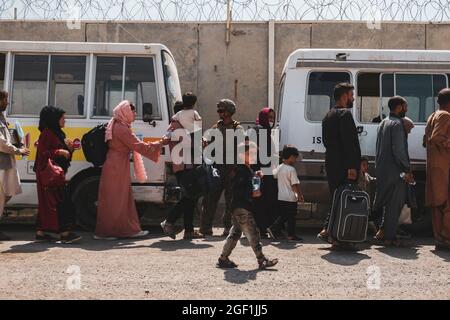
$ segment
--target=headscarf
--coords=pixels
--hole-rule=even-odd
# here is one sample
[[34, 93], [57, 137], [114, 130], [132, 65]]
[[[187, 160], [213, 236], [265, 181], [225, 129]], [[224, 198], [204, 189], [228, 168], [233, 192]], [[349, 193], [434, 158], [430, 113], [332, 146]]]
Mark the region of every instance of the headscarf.
[[269, 122], [269, 114], [272, 112], [274, 112], [274, 110], [268, 107], [266, 107], [260, 110], [257, 120], [256, 118], [256, 124], [261, 126], [264, 128], [268, 129], [272, 129]]
[[66, 112], [62, 109], [57, 107], [51, 106], [44, 106], [40, 113], [38, 130], [42, 132], [44, 129], [48, 129], [54, 133], [59, 139], [64, 145], [66, 136], [61, 127], [60, 126], [59, 122], [61, 118]]
[[[105, 135], [105, 140], [106, 142], [112, 139], [113, 135], [113, 129], [116, 122], [119, 122], [125, 125], [131, 129], [131, 124], [134, 120], [134, 113], [131, 109], [129, 101], [125, 100], [117, 105], [113, 110], [113, 115], [112, 119], [108, 123]], [[147, 181], [147, 176], [145, 168], [142, 157], [137, 151], [133, 151], [133, 156], [134, 174], [139, 183], [143, 183]]]

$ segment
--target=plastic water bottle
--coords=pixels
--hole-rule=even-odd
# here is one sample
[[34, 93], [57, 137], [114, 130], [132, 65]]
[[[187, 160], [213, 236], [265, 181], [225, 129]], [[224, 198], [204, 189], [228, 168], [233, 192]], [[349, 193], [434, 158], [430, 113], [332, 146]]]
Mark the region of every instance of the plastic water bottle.
[[255, 175], [252, 180], [253, 185], [253, 189], [254, 193], [255, 191], [259, 191], [261, 187], [261, 178], [259, 176]]

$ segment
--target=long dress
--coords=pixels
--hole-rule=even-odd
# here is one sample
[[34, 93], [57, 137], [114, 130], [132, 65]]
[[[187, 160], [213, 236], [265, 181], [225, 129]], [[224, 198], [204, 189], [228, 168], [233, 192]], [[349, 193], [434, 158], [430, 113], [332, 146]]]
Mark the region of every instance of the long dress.
[[432, 208], [433, 213], [432, 217], [433, 225], [433, 230], [436, 240], [445, 240], [450, 244], [450, 186], [449, 182], [450, 176], [450, 147], [448, 144], [450, 140], [450, 113], [442, 110], [438, 110], [429, 117], [426, 129], [427, 165], [426, 198], [426, 204]]
[[0, 217], [2, 216], [6, 198], [22, 193], [18, 171], [16, 166], [15, 155], [17, 153], [18, 149], [11, 144], [11, 137], [7, 126], [6, 121], [2, 115], [0, 115]]
[[103, 167], [100, 181], [98, 199], [97, 218], [97, 222], [95, 234], [102, 237], [114, 237], [125, 238], [136, 234], [141, 231], [141, 227], [132, 192], [131, 184], [130, 165], [130, 152], [135, 151], [150, 159], [156, 159], [159, 153], [159, 148], [138, 139], [132, 132], [130, 128], [120, 122], [116, 122], [112, 134], [112, 138], [109, 142], [109, 147], [107, 157]]
[[56, 164], [63, 168], [66, 173], [71, 161], [56, 155], [59, 149], [69, 150], [65, 144], [55, 133], [48, 129], [44, 129], [41, 133], [39, 137], [37, 149], [37, 155], [34, 167], [36, 173], [38, 200], [37, 229], [39, 231], [58, 233], [64, 230], [61, 221], [61, 212], [58, 211], [58, 206], [64, 201], [64, 187], [52, 188], [46, 188], [42, 185], [41, 176], [41, 172], [46, 168], [49, 158], [55, 161]]

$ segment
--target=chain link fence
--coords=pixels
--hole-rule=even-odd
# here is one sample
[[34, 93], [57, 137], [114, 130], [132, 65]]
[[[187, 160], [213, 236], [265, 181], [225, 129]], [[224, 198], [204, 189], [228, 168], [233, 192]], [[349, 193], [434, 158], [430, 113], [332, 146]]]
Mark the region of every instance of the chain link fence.
[[[104, 0], [0, 0], [0, 19], [33, 19], [56, 20], [74, 19], [85, 20], [138, 21], [224, 21], [227, 17], [227, 0], [114, 0], [110, 1]], [[230, 0], [232, 21], [264, 21], [272, 19], [282, 21], [315, 20], [391, 21], [425, 21], [442, 22], [450, 20], [450, 1], [433, 0], [306, 0]]]

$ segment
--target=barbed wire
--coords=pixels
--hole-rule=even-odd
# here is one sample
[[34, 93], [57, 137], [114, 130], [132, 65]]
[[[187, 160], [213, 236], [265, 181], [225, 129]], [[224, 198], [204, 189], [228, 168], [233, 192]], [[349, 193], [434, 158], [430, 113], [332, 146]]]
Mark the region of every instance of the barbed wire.
[[[0, 19], [29, 19], [60, 20], [71, 19], [88, 20], [163, 21], [222, 21], [227, 19], [227, 0], [114, 0], [110, 1], [102, 0], [0, 0]], [[232, 0], [231, 4], [233, 21], [264, 21], [272, 19], [284, 21], [307, 20], [400, 21], [428, 21], [439, 22], [450, 21], [450, 1], [436, 0], [325, 0]]]

